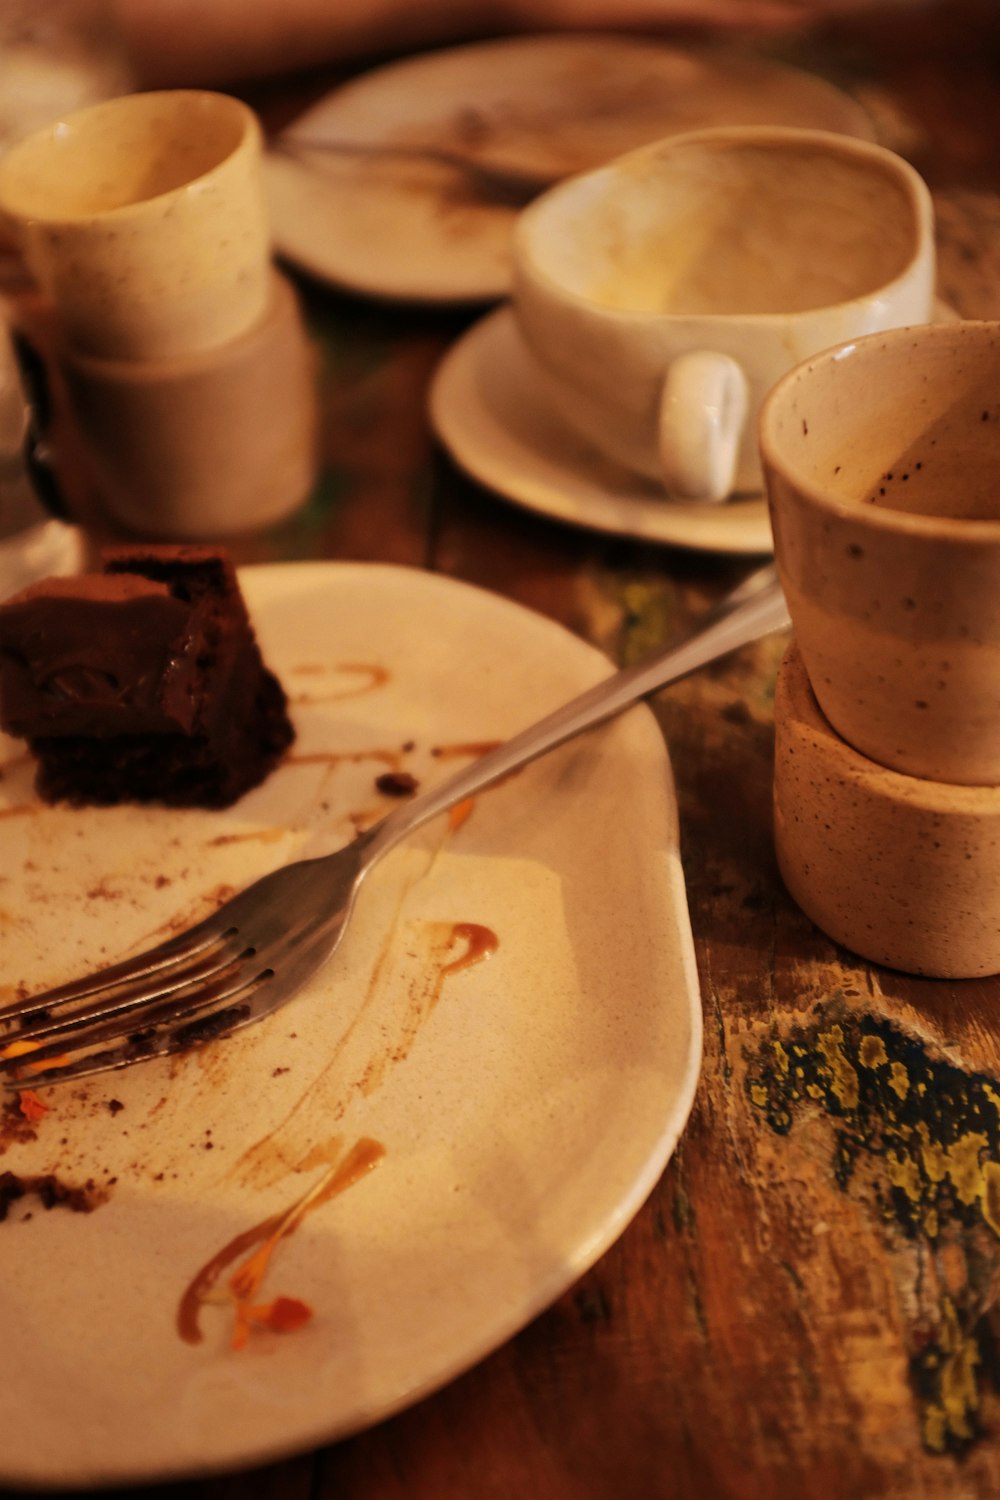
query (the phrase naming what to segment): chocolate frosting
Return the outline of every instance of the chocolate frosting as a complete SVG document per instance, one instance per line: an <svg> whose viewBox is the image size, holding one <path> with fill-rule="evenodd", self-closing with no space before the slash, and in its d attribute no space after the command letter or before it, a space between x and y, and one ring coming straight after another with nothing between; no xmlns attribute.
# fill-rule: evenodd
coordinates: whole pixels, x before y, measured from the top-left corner
<svg viewBox="0 0 1000 1500"><path fill-rule="evenodd" d="M172 594L169 586L130 573L46 580L9 599L0 610L0 724L8 733L24 737L78 735L109 736L124 733L190 733L197 707L194 690L199 650L205 634L197 606Z"/></svg>
<svg viewBox="0 0 1000 1500"><path fill-rule="evenodd" d="M44 801L105 805L131 801L186 807L226 807L269 774L295 736L281 683L264 665L231 558L219 549L187 546L142 546L106 551L101 573L44 581L0 605L0 727L26 740L36 762L35 788Z"/></svg>

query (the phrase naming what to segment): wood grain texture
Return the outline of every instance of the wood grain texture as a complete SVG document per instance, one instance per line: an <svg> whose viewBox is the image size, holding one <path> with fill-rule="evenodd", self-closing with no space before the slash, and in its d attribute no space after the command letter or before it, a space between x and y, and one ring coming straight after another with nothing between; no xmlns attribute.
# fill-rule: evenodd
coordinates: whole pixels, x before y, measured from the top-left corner
<svg viewBox="0 0 1000 1500"><path fill-rule="evenodd" d="M674 687L656 703L677 780L684 860L706 1020L704 1068L693 1113L679 1149L634 1222L591 1272L521 1334L451 1385L395 1418L328 1449L250 1472L119 1494L183 1500L502 1500L785 1500L983 1500L1000 1493L1000 979L954 983L916 980L862 963L830 942L790 903L775 867L771 834L772 692L784 640L776 637ZM364 305L303 284L325 390L324 474L310 505L275 532L236 544L239 561L315 557L370 559L431 568L500 592L559 621L624 662L685 631L747 564L588 535L522 512L465 481L436 450L426 421L425 392L435 362L467 319ZM798 58L868 92L883 128L929 178L939 210L940 292L965 317L1000 316L1000 26L994 0L950 2L844 21L800 42Z"/></svg>

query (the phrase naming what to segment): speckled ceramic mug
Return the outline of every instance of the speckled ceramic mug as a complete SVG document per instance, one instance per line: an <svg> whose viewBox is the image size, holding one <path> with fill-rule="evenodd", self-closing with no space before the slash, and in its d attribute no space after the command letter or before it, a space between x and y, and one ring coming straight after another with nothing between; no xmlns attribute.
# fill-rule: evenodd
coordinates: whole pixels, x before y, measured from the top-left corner
<svg viewBox="0 0 1000 1500"><path fill-rule="evenodd" d="M87 449L101 504L115 520L134 534L165 540L204 540L256 530L286 517L306 499L316 474L318 421L314 359L293 284L276 271L267 314L243 335L213 349L177 359L111 360L64 350L58 363Z"/></svg>
<svg viewBox="0 0 1000 1500"><path fill-rule="evenodd" d="M843 344L801 364L778 383L761 410L760 439L777 559L797 642L818 703L830 724L845 741L873 761L913 777L970 785L1000 785L1000 322L957 322L890 331Z"/></svg>
<svg viewBox="0 0 1000 1500"><path fill-rule="evenodd" d="M1000 904L1000 786L963 786L904 775L862 756L833 731L819 709L794 641L780 666L775 693L774 834L778 864L790 895L824 932L862 957L907 972L937 977L966 978L1000 973L1000 931L995 916Z"/></svg>
<svg viewBox="0 0 1000 1500"><path fill-rule="evenodd" d="M762 489L755 423L762 397L783 374L810 353L881 328L925 321L932 316L935 268L932 204L927 187L911 166L883 147L832 133L788 127L732 126L676 135L555 186L522 213L514 242L514 303L517 320L553 407L585 440L631 470L661 482L667 498L714 501Z"/></svg>
<svg viewBox="0 0 1000 1500"><path fill-rule="evenodd" d="M79 352L105 358L147 360L191 356L240 336L264 315L271 289L269 230L260 173L261 133L255 114L236 98L211 92L180 90L127 95L75 112L14 146L0 161L0 214L17 237L30 270L54 306L65 342Z"/></svg>

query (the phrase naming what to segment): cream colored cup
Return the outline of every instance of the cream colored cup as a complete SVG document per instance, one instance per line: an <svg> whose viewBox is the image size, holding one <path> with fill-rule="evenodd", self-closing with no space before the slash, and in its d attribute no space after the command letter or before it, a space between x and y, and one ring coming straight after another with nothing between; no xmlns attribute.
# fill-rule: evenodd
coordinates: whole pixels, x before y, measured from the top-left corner
<svg viewBox="0 0 1000 1500"><path fill-rule="evenodd" d="M285 276L273 271L272 295L265 315L236 340L182 359L110 360L63 349L59 364L76 419L87 443L97 491L104 508L117 521L140 536L169 540L209 540L255 530L286 518L306 500L317 474L318 406L313 352L307 337L294 287Z"/></svg>
<svg viewBox="0 0 1000 1500"><path fill-rule="evenodd" d="M515 236L513 286L517 321L556 409L587 441L635 472L660 480L670 498L715 500L762 489L755 418L764 395L785 372L809 354L860 334L931 317L935 269L932 204L925 183L905 161L881 147L836 134L796 128L743 126L715 128L672 137L556 186L522 213Z"/></svg>
<svg viewBox="0 0 1000 1500"><path fill-rule="evenodd" d="M778 864L789 893L821 930L862 957L903 971L937 977L966 978L1000 972L1000 787L962 786L903 775L862 756L836 735L818 708L794 641L779 669L775 694L774 836Z"/></svg>
<svg viewBox="0 0 1000 1500"><path fill-rule="evenodd" d="M958 322L896 330L847 343L804 363L781 380L762 406L760 439L779 569L799 647L821 709L838 734L870 759L914 777L974 785L1000 785L1000 323Z"/></svg>
<svg viewBox="0 0 1000 1500"><path fill-rule="evenodd" d="M237 99L217 93L181 90L128 95L75 112L12 147L0 161L0 214L14 231L31 272L53 304L65 341L76 350L102 357L145 360L196 354L242 334L264 314L270 293L270 240L260 173L261 133L255 114Z"/></svg>

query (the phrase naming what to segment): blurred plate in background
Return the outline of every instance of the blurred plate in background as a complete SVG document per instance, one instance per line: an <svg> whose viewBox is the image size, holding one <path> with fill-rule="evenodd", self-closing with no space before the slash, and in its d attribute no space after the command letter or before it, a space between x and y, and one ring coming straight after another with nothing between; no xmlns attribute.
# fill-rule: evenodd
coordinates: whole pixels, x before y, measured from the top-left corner
<svg viewBox="0 0 1000 1500"><path fill-rule="evenodd" d="M368 154L369 146L455 152L482 166L514 168L537 176L542 184L592 167L657 138L710 125L756 123L795 125L872 138L875 128L862 104L821 78L761 57L711 49L692 49L618 36L518 37L457 47L389 64L331 92L278 139L285 142L327 142L326 147L290 155L273 148L266 157L266 181L277 252L300 268L343 289L389 299L437 303L487 302L506 295L509 283L509 242L518 207L491 195L471 175L431 157Z"/></svg>

